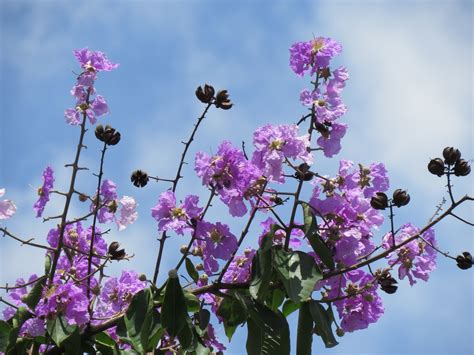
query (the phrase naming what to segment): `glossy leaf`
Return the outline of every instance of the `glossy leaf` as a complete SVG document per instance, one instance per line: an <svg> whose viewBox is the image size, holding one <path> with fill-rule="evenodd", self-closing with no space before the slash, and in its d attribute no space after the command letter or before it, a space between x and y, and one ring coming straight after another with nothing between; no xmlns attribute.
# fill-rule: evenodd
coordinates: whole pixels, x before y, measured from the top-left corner
<svg viewBox="0 0 474 355"><path fill-rule="evenodd" d="M194 265L190 259L186 257L185 262L185 266L188 274L191 278L193 281L197 283L199 279L199 275Z"/></svg>
<svg viewBox="0 0 474 355"><path fill-rule="evenodd" d="M301 305L299 312L297 334L297 346L296 355L311 355L312 351L313 324L313 320L310 312L308 303L306 302Z"/></svg>
<svg viewBox="0 0 474 355"><path fill-rule="evenodd" d="M277 271L290 299L297 303L305 301L309 298L312 293L317 282L322 279L322 275L319 270L313 258L309 255L300 251L286 251L278 246L273 249L274 261L274 266Z"/></svg>
<svg viewBox="0 0 474 355"><path fill-rule="evenodd" d="M290 299L290 300L285 301L284 305L283 303L282 312L285 317L286 317L300 308L301 304L302 303L296 303Z"/></svg>
<svg viewBox="0 0 474 355"><path fill-rule="evenodd" d="M60 316L53 319L48 320L46 325L48 333L51 338L58 347L60 347L67 341L71 338L73 344L78 340L74 340L79 336L79 329L77 325L69 325L64 317L65 316Z"/></svg>
<svg viewBox="0 0 474 355"><path fill-rule="evenodd" d="M0 320L0 352L5 352L7 347L10 333L12 329L12 327L6 322L2 320Z"/></svg>
<svg viewBox="0 0 474 355"><path fill-rule="evenodd" d="M309 301L309 309L312 317L315 324L315 329L317 333L322 339L325 344L326 348L330 348L336 346L338 343L335 338L332 331L331 324L330 316L327 312L322 305L315 301Z"/></svg>
<svg viewBox="0 0 474 355"><path fill-rule="evenodd" d="M188 314L186 300L178 278L175 274L174 277L170 277L167 282L162 308L161 319L163 327L167 330L168 334L173 337L177 335L186 324L189 317Z"/></svg>
<svg viewBox="0 0 474 355"><path fill-rule="evenodd" d="M27 295L23 300L26 305L31 309L34 309L38 303L41 298L43 290L46 280L47 276L43 276L39 278L37 282L35 282L32 288Z"/></svg>
<svg viewBox="0 0 474 355"><path fill-rule="evenodd" d="M223 319L225 332L229 340L230 341L235 331L237 326L245 322L247 318L247 314L246 310L240 301L234 298L225 297L221 302L217 311L217 315L218 315Z"/></svg>

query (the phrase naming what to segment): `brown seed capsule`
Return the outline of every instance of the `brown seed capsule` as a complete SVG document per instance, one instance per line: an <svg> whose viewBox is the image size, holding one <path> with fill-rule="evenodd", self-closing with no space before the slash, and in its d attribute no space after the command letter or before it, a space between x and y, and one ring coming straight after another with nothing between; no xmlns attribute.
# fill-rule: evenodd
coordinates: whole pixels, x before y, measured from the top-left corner
<svg viewBox="0 0 474 355"><path fill-rule="evenodd" d="M115 241L110 244L108 250L108 254L110 255L110 259L113 260L121 260L125 258L126 256L125 250L123 249L119 249L120 246L118 242Z"/></svg>
<svg viewBox="0 0 474 355"><path fill-rule="evenodd" d="M85 194L82 193L78 195L80 196L78 197L80 202L84 202L88 200L88 196Z"/></svg>
<svg viewBox="0 0 474 355"><path fill-rule="evenodd" d="M323 68L319 70L319 76L324 79L327 80L331 75L330 68L328 67L324 68Z"/></svg>
<svg viewBox="0 0 474 355"><path fill-rule="evenodd" d="M383 291L389 294L392 294L396 292L398 287L397 284L398 282L388 273L387 273L377 280L380 286Z"/></svg>
<svg viewBox="0 0 474 355"><path fill-rule="evenodd" d="M394 206L400 207L404 206L408 204L410 200L410 196L406 191L401 189L398 189L394 191L392 201Z"/></svg>
<svg viewBox="0 0 474 355"><path fill-rule="evenodd" d="M226 110L230 109L233 105L229 98L229 95L227 90L221 90L216 94L215 105L218 109L219 108Z"/></svg>
<svg viewBox="0 0 474 355"><path fill-rule="evenodd" d="M205 83L204 88L200 86L196 89L195 93L197 98L202 102L207 104L211 103L211 102L214 97L214 95L215 91L213 87Z"/></svg>
<svg viewBox="0 0 474 355"><path fill-rule="evenodd" d="M436 175L440 177L443 175L444 175L444 163L442 159L440 158L435 158L437 159L432 159L428 164L428 169L430 173Z"/></svg>
<svg viewBox="0 0 474 355"><path fill-rule="evenodd" d="M457 266L461 269L464 270L466 270L472 267L473 263L472 255L468 252L463 252L463 254L456 257Z"/></svg>
<svg viewBox="0 0 474 355"><path fill-rule="evenodd" d="M449 165L453 165L459 160L461 156L461 152L459 150L452 147L445 147L443 151L444 162Z"/></svg>
<svg viewBox="0 0 474 355"><path fill-rule="evenodd" d="M294 174L297 179L305 181L311 181L314 175L310 170L310 166L308 164L304 163L298 166L298 170Z"/></svg>
<svg viewBox="0 0 474 355"><path fill-rule="evenodd" d="M110 254L112 254L118 250L119 246L120 246L118 242L115 241L113 242L109 245L108 252Z"/></svg>
<svg viewBox="0 0 474 355"><path fill-rule="evenodd" d="M98 140L103 141L104 127L100 124L98 124L95 129L95 135Z"/></svg>
<svg viewBox="0 0 474 355"><path fill-rule="evenodd" d="M370 203L372 207L373 208L379 210L383 210L388 207L388 198L386 194L382 192L377 192L371 199Z"/></svg>
<svg viewBox="0 0 474 355"><path fill-rule="evenodd" d="M115 129L108 125L107 125L104 130L103 137L102 141L108 145L114 145L118 144L121 138L121 136L119 132Z"/></svg>
<svg viewBox="0 0 474 355"><path fill-rule="evenodd" d="M471 172L471 168L469 164L466 160L462 159L460 159L455 163L454 168L454 174L457 176L466 176Z"/></svg>
<svg viewBox="0 0 474 355"><path fill-rule="evenodd" d="M138 187L142 187L146 186L149 180L148 174L146 172L139 170L135 170L132 174L130 179L134 186Z"/></svg>

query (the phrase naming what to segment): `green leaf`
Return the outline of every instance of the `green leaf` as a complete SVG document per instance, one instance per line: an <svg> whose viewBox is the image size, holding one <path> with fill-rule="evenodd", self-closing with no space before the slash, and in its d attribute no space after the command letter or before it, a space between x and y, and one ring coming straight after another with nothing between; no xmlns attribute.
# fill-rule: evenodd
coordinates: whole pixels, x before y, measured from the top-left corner
<svg viewBox="0 0 474 355"><path fill-rule="evenodd" d="M190 318L188 318L185 324L181 329L177 335L178 339L183 350L189 351L193 351L196 349L198 341L197 340L197 334L195 334L194 327Z"/></svg>
<svg viewBox="0 0 474 355"><path fill-rule="evenodd" d="M156 348L157 345L159 341L162 337L165 331L161 324L161 318L159 314L156 310L153 310L153 315L152 328L150 332L149 338L148 340L147 351L151 351Z"/></svg>
<svg viewBox="0 0 474 355"><path fill-rule="evenodd" d="M107 332L104 331L96 335L95 335L94 339L95 341L95 345L98 351L103 355L117 355L119 354L117 345Z"/></svg>
<svg viewBox="0 0 474 355"><path fill-rule="evenodd" d="M51 258L50 254L47 254L45 258L44 268L45 270L45 275L49 275L51 267Z"/></svg>
<svg viewBox="0 0 474 355"><path fill-rule="evenodd" d="M230 341L238 325L246 322L247 316L247 312L242 303L234 298L226 297L221 302L217 311L217 315L218 315L223 319L225 332L229 340Z"/></svg>
<svg viewBox="0 0 474 355"><path fill-rule="evenodd" d="M12 327L9 333L8 341L5 352L7 354L14 354L19 353L15 349L18 336L21 327L25 321L32 317L31 312L30 314L26 307L19 307L11 320L12 322Z"/></svg>
<svg viewBox="0 0 474 355"><path fill-rule="evenodd" d="M194 265L190 259L188 258L185 259L185 264L188 275L192 278L193 281L197 283L199 279L199 275Z"/></svg>
<svg viewBox="0 0 474 355"><path fill-rule="evenodd" d="M274 265L277 271L290 299L297 303L299 302L306 301L312 293L317 282L322 279L322 275L319 270L313 258L309 255L300 251L286 251L279 247L273 248L274 261Z"/></svg>
<svg viewBox="0 0 474 355"><path fill-rule="evenodd" d="M276 311L278 309L285 299L285 295L286 296L284 291L280 289L274 289L271 294L271 300L269 300L269 307L274 311Z"/></svg>
<svg viewBox="0 0 474 355"><path fill-rule="evenodd" d="M38 280L34 285L28 294L24 299L24 303L31 309L34 310L34 309L38 303L41 298L43 290L46 280L47 276L43 276L39 278L38 279Z"/></svg>
<svg viewBox="0 0 474 355"><path fill-rule="evenodd" d="M251 275L251 279L249 287L249 291L251 296L256 299L260 301L264 299L268 292L273 270L272 261L272 256L271 249L264 251L260 248L255 255L252 262Z"/></svg>
<svg viewBox="0 0 474 355"><path fill-rule="evenodd" d="M169 277L166 287L162 308L161 318L162 324L166 329L169 335L173 337L177 335L186 324L188 319L189 319L188 314L186 300L177 275L174 274Z"/></svg>
<svg viewBox="0 0 474 355"><path fill-rule="evenodd" d="M131 341L133 348L140 353L144 353L147 349L148 341L150 333L152 327L153 315L156 311L154 309L152 293L150 289L145 289L135 294L124 317L124 322L127 334L127 338Z"/></svg>
<svg viewBox="0 0 474 355"><path fill-rule="evenodd" d="M335 338L332 331L331 324L332 322L328 313L321 304L313 300L309 302L309 309L312 317L315 324L315 328L317 333L322 339L325 344L326 348L330 348L336 346L338 343Z"/></svg>
<svg viewBox="0 0 474 355"><path fill-rule="evenodd" d="M77 325L69 325L63 316L59 316L54 319L47 320L47 330L49 335L58 347L60 347L70 338L76 338L77 335L79 335L79 329Z"/></svg>
<svg viewBox="0 0 474 355"><path fill-rule="evenodd" d="M207 329L207 327L209 323L211 315L208 309L200 309L198 313L199 324L199 328L203 330Z"/></svg>
<svg viewBox="0 0 474 355"><path fill-rule="evenodd" d="M200 302L196 295L186 290L183 290L185 298L188 311L194 313L199 311L200 307Z"/></svg>
<svg viewBox="0 0 474 355"><path fill-rule="evenodd" d="M331 251L326 244L321 238L318 232L318 228L315 217L311 210L311 208L308 204L304 204L303 206L305 226L304 225L305 236L309 241L311 246L314 251L325 265L332 271L335 267L335 266Z"/></svg>
<svg viewBox="0 0 474 355"><path fill-rule="evenodd" d="M296 303L290 299L291 300L287 300L284 304L282 310L283 315L286 317L300 308L301 304L302 303Z"/></svg>
<svg viewBox="0 0 474 355"><path fill-rule="evenodd" d="M0 322L0 352L5 352L7 347L10 333L12 329L12 327L6 322L2 320Z"/></svg>
<svg viewBox="0 0 474 355"><path fill-rule="evenodd" d="M311 355L313 330L313 320L310 312L308 303L304 302L301 306L299 312L297 334L297 346L296 355Z"/></svg>
<svg viewBox="0 0 474 355"><path fill-rule="evenodd" d="M274 312L264 305L250 299L244 299L250 316L247 321L248 329L248 334L246 347L249 355L271 355L275 354L282 355L290 354L290 344L289 329L287 321L281 312Z"/></svg>

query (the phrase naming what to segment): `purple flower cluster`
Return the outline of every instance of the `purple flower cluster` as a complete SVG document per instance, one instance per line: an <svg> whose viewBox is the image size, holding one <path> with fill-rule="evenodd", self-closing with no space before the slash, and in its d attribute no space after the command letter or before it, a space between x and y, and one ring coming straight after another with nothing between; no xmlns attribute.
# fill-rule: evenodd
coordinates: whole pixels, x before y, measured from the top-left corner
<svg viewBox="0 0 474 355"><path fill-rule="evenodd" d="M298 136L298 125L266 125L257 129L254 133L253 142L255 149L253 154L252 161L270 181L283 182L285 181L282 170L282 165L285 159L300 159L309 165L313 163L313 157L309 150L310 144L309 139L309 135Z"/></svg>
<svg viewBox="0 0 474 355"><path fill-rule="evenodd" d="M340 164L338 176L332 179L328 178L318 179L311 198L310 203L317 215L323 218L324 223L321 235L325 240L335 251L334 260L347 266L353 265L359 257L367 254L373 250L374 246L371 239L372 231L383 223L383 217L381 213L370 206L370 199L375 191L386 191L389 185L387 174L383 164L371 164L369 168L360 165L356 168L352 162L342 160Z"/></svg>
<svg viewBox="0 0 474 355"><path fill-rule="evenodd" d="M342 275L332 277L319 285L324 286L326 291L326 298L331 299L343 296L350 296L344 299L333 301L341 320L341 328L346 332L353 332L353 331L367 328L371 323L375 323L382 315L384 311L381 299L377 292L378 285L374 277L361 270L354 270Z"/></svg>
<svg viewBox="0 0 474 355"><path fill-rule="evenodd" d="M319 37L310 41L294 43L290 48L290 67L298 76L302 77L306 71L310 70L310 75L312 75L319 69L328 67L331 59L342 51L342 46L332 38Z"/></svg>
<svg viewBox="0 0 474 355"><path fill-rule="evenodd" d="M222 279L225 283L237 283L246 282L249 280L251 273L251 266L253 258L256 252L254 249L247 248L249 249L244 250L244 254L239 256L235 256L228 268Z"/></svg>
<svg viewBox="0 0 474 355"><path fill-rule="evenodd" d="M0 220L7 219L11 217L15 214L16 210L16 206L15 205L11 200L5 199L4 200L0 200ZM2 198L5 193L5 189L1 187L0 192L0 198L1 196Z"/></svg>
<svg viewBox="0 0 474 355"><path fill-rule="evenodd" d="M175 194L171 191L165 191L160 196L157 205L152 208L152 216L158 223L158 231L173 231L182 236L186 230L193 230L192 219L197 219L200 215L202 211L202 208L198 207L199 200L198 196L192 195L187 195L183 204L177 207Z"/></svg>
<svg viewBox="0 0 474 355"><path fill-rule="evenodd" d="M246 159L242 151L232 146L231 142L225 141L220 144L216 155L212 156L202 152L196 153L195 164L195 170L198 176L202 178L202 184L216 189L222 201L229 207L229 211L232 216L243 216L248 210L243 200L248 196L250 188L255 184L262 175L259 168Z"/></svg>
<svg viewBox="0 0 474 355"><path fill-rule="evenodd" d="M219 222L215 224L200 221L197 225L196 232L196 238L195 246L201 250L202 254L204 269L207 274L211 274L219 270L219 266L216 259L228 260L237 247L237 238L230 231L228 226Z"/></svg>
<svg viewBox="0 0 474 355"><path fill-rule="evenodd" d="M50 193L53 186L54 181L53 170L50 166L47 166L43 172L42 176L43 180L43 184L38 190L39 199L34 203L33 208L36 212L36 217L41 217L43 213L45 206L50 199Z"/></svg>
<svg viewBox="0 0 474 355"><path fill-rule="evenodd" d="M392 253L388 256L389 264L393 267L398 266L398 274L400 279L407 277L412 287L416 282L415 278L426 281L429 279L429 275L436 267L437 251L430 246L437 247L433 228L428 230L422 234L423 239L415 239L401 247L397 251ZM395 244L397 245L420 233L419 229L410 224L404 224L395 235ZM391 231L385 235L383 239L383 245L384 249L389 250L393 245L393 239Z"/></svg>
<svg viewBox="0 0 474 355"><path fill-rule="evenodd" d="M301 229L293 228L291 232L291 236L290 240L289 245L291 249L298 249L302 244L302 240L304 237L304 233ZM272 225L276 224L274 220L270 217L259 224L263 227L261 235L259 237L259 245L262 245L264 238L267 238L269 232ZM272 245L285 245L286 234L285 230L279 229L274 233Z"/></svg>
<svg viewBox="0 0 474 355"><path fill-rule="evenodd" d="M136 209L138 205L132 197L124 196L120 199L118 199L117 188L116 184L110 180L104 180L101 185L99 193L99 197L94 197L99 199L99 206L104 206L99 209L97 216L99 223L106 223L115 221L119 231L123 230L130 224L134 223L138 217ZM96 202L95 200L91 203L90 210L92 211L96 208ZM120 213L117 212L120 207Z"/></svg>
<svg viewBox="0 0 474 355"><path fill-rule="evenodd" d="M75 97L76 103L74 108L66 109L65 114L66 122L71 125L80 125L82 121L83 117L87 117L91 124L96 124L97 118L110 112L106 100L100 95L96 95L94 85L97 77L97 73L101 71L110 71L118 67L118 65L108 60L105 54L99 51L94 52L85 48L73 51L75 56L79 62L83 71L78 77L76 85L71 89L71 95Z"/></svg>

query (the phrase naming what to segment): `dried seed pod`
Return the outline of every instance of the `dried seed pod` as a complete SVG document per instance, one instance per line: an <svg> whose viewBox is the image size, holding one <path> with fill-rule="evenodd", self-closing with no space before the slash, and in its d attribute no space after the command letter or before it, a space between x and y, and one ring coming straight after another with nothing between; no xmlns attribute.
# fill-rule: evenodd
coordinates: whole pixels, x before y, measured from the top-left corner
<svg viewBox="0 0 474 355"><path fill-rule="evenodd" d="M205 84L204 87L200 86L196 89L195 93L197 98L202 102L207 104L211 103L214 97L215 90L214 89L211 85Z"/></svg>
<svg viewBox="0 0 474 355"><path fill-rule="evenodd" d="M466 160L462 159L460 159L455 163L454 168L454 174L457 176L466 176L471 172L471 168L469 164Z"/></svg>
<svg viewBox="0 0 474 355"><path fill-rule="evenodd" d="M456 258L457 265L460 269L465 270L466 270L472 267L473 263L472 256L469 252L463 252L462 255L458 255Z"/></svg>
<svg viewBox="0 0 474 355"><path fill-rule="evenodd" d="M404 206L408 204L410 200L410 196L406 191L401 189L398 189L394 191L392 201L395 206L400 207Z"/></svg>
<svg viewBox="0 0 474 355"><path fill-rule="evenodd" d="M443 151L444 162L449 165L453 165L459 160L461 156L461 152L459 150L452 147L445 147Z"/></svg>
<svg viewBox="0 0 474 355"><path fill-rule="evenodd" d="M229 95L227 90L221 90L217 93L216 97L215 102L216 107L219 108L226 110L230 109L233 105L229 98Z"/></svg>
<svg viewBox="0 0 474 355"><path fill-rule="evenodd" d="M296 171L294 175L297 179L305 181L309 181L312 180L313 176L314 176L309 169L310 169L310 166L308 164L304 163L298 166L298 170Z"/></svg>
<svg viewBox="0 0 474 355"><path fill-rule="evenodd" d="M396 292L398 287L397 284L398 282L388 273L384 273L381 278L377 279L380 286L383 291L389 294L392 294Z"/></svg>
<svg viewBox="0 0 474 355"><path fill-rule="evenodd" d="M435 158L437 159L432 159L428 164L428 169L430 173L436 175L440 177L443 175L444 175L444 168L445 168L443 160L440 158Z"/></svg>
<svg viewBox="0 0 474 355"><path fill-rule="evenodd" d="M146 172L139 170L135 170L132 174L130 179L134 186L138 187L142 187L146 186L149 180L148 174Z"/></svg>
<svg viewBox="0 0 474 355"><path fill-rule="evenodd" d="M371 199L370 203L372 207L373 208L379 210L383 210L388 207L388 198L386 194L382 192L377 192Z"/></svg>

